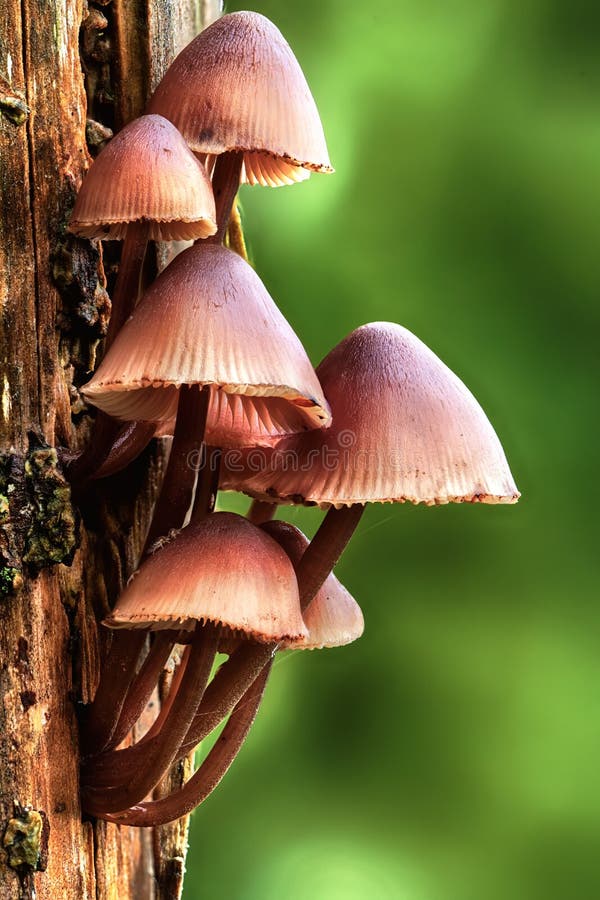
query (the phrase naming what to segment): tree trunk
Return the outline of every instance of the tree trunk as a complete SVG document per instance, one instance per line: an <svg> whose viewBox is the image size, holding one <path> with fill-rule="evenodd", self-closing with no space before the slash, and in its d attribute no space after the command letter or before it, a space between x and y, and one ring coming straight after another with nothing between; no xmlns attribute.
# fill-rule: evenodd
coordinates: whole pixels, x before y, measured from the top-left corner
<svg viewBox="0 0 600 900"><path fill-rule="evenodd" d="M174 898L180 895L187 835L184 823L151 832L81 820L78 781L79 757L78 721L96 688L102 631L97 625L133 568L143 538L162 465L160 450L153 448L124 475L97 484L74 503L61 470L61 458L84 445L91 419L77 391L93 364L97 344L105 332L109 306L104 277L115 262L105 262L98 247L67 235L66 223L90 156L114 130L142 111L150 91L177 50L200 29L201 0L98 0L94 6L81 0L4 0L0 46L0 176L2 192L0 227L0 900L24 897L57 900Z"/></svg>

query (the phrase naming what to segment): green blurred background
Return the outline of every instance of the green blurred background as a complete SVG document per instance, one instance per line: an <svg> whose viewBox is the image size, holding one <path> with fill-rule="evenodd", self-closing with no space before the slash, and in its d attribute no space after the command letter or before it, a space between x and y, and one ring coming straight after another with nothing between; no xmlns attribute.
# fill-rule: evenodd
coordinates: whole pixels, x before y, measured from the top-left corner
<svg viewBox="0 0 600 900"><path fill-rule="evenodd" d="M501 437L523 498L517 507L370 508L337 573L365 609L366 635L347 649L281 656L248 744L218 791L194 814L185 897L244 900L590 900L600 897L600 670L595 519L598 420L593 365L597 359L600 175L600 10L584 0L381 0L377 3L305 0L300 4L261 2L253 8L275 20L298 55L319 106L337 174L279 190L245 188L242 193L247 233L256 267L316 362L350 330L369 320L395 320L411 328L455 370L479 398ZM321 514L289 510L284 514L313 534Z"/></svg>

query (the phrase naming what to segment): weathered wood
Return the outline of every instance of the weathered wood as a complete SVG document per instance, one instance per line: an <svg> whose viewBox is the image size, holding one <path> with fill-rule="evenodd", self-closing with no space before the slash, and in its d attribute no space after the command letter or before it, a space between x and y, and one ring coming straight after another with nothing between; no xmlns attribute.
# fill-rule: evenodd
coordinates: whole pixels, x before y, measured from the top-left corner
<svg viewBox="0 0 600 900"><path fill-rule="evenodd" d="M81 521L72 503L54 447L77 449L86 440L90 421L77 391L93 362L97 343L106 328L108 308L102 255L94 246L66 235L65 224L89 159L85 128L93 152L122 124L142 111L146 98L175 52L196 33L201 9L198 0L98 0L97 5L80 0L5 0L0 28L0 386L0 900L36 896L42 900L98 900L179 896L187 838L185 822L156 833L81 820L78 792L79 751L77 717L96 689L100 651L98 622L132 570L144 536L162 465L160 454L151 450L125 475L93 487L81 499ZM81 70L80 37L86 81Z"/></svg>

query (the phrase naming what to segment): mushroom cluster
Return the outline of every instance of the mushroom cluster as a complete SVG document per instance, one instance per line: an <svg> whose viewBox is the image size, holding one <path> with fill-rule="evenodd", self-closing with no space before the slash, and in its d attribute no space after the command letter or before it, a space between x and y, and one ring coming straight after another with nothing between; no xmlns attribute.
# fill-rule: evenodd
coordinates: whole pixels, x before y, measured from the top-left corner
<svg viewBox="0 0 600 900"><path fill-rule="evenodd" d="M136 827L161 824L185 815L211 793L235 758L254 719L277 651L340 646L362 635L362 610L331 572L369 502L451 503L455 502L514 503L519 496L497 436L478 403L461 381L417 338L399 325L375 322L353 331L314 370L301 343L232 237L230 223L240 183L283 186L332 169L317 109L298 63L278 29L260 14L243 12L223 16L193 40L177 57L150 99L147 114L126 126L102 151L84 180L69 226L74 233L90 239L123 239L123 248L103 360L81 393L98 410L92 441L70 470L74 483L108 476L131 463L155 434L172 435L170 455L140 561L105 623L114 633L83 735L86 751L82 771L83 808L91 815ZM225 721L219 740L183 787L156 800L152 793L169 769ZM196 241L177 255L145 291L139 289L147 241ZM121 747L144 711L171 654L177 661L169 692L151 727L136 743ZM274 515L285 504L317 505L328 510L313 541ZM214 510L218 489L243 491L254 498L247 517ZM228 657L213 674L218 653Z"/></svg>

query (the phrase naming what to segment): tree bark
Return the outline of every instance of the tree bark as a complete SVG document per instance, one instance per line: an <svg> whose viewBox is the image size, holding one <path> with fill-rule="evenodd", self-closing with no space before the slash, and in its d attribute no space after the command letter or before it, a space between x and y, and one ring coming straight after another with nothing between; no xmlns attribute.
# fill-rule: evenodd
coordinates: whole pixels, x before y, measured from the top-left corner
<svg viewBox="0 0 600 900"><path fill-rule="evenodd" d="M97 345L105 332L109 310L105 277L116 264L95 245L66 235L68 217L90 157L115 130L142 112L149 93L176 52L200 30L201 0L97 0L96 5L79 0L4 0L0 40L0 402L0 899L79 900L177 898L181 891L187 835L185 822L152 832L82 820L79 802L79 755L78 722L96 689L101 643L108 639L98 625L134 566L144 535L162 467L160 448L152 448L122 476L97 483L74 502L61 468L61 458L84 445L92 419L77 391L93 366Z"/></svg>

